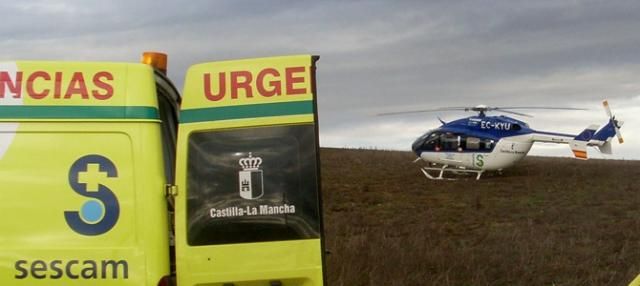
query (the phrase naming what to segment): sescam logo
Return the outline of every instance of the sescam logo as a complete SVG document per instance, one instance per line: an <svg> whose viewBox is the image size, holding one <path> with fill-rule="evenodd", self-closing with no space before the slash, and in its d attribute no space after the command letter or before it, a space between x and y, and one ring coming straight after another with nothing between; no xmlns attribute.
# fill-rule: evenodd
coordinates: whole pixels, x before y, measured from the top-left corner
<svg viewBox="0 0 640 286"><path fill-rule="evenodd" d="M114 227L119 217L119 203L114 193L106 186L97 182L106 177L113 178L117 177L117 170L115 164L110 160L104 156L92 154L80 158L73 163L69 172L69 183L72 189L79 195L90 198L84 203L79 211L65 211L64 216L69 227L76 232L83 235L93 236L105 233Z"/></svg>

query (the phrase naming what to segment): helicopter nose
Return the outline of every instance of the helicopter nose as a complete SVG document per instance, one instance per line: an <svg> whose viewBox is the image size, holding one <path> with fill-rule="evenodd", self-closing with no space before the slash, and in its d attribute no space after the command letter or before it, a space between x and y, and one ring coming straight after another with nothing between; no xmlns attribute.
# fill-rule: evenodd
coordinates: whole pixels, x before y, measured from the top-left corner
<svg viewBox="0 0 640 286"><path fill-rule="evenodd" d="M418 138L413 142L412 147L413 152L419 157L421 154L422 153L421 148L423 145L425 139L421 138Z"/></svg>

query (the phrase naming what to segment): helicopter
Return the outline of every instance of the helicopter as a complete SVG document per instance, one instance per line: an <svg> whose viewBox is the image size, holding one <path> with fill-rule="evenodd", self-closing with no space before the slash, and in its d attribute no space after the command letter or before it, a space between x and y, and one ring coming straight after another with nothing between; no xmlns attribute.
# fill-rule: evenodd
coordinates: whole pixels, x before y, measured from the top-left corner
<svg viewBox="0 0 640 286"><path fill-rule="evenodd" d="M587 146L596 147L601 153L612 154L611 140L615 135L621 145L624 141L620 132L623 121L616 120L612 114L607 100L603 100L603 106L609 119L605 125L597 131L599 125L590 125L577 135L533 130L526 122L503 115L487 116L486 112L497 112L513 114L528 117L533 116L512 110L523 109L586 110L579 108L549 107L492 107L484 105L478 105L474 107L449 107L423 110L381 113L377 115L393 115L411 113L458 110L479 112L477 115L448 122L438 118L442 125L425 133L414 141L412 145L412 151L419 157L413 162L424 161L430 165L419 169L427 178L435 180L452 179L443 177L445 172L452 172L458 174L475 174L478 181L485 171L500 171L513 165L525 157L535 142L541 142L563 144L568 144L577 159L587 160ZM430 174L434 171L439 174Z"/></svg>

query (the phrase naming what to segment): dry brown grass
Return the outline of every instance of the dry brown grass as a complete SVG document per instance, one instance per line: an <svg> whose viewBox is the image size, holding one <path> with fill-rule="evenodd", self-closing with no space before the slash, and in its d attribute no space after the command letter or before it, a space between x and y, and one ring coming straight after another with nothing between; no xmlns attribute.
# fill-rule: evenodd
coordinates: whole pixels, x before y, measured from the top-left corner
<svg viewBox="0 0 640 286"><path fill-rule="evenodd" d="M578 160L529 157L501 175L488 174L479 181L469 178L456 181L430 181L423 177L416 164L410 163L415 157L411 152L329 149L321 149L326 247L331 253L327 257L328 286L375 285L627 285L640 271L640 161Z"/></svg>

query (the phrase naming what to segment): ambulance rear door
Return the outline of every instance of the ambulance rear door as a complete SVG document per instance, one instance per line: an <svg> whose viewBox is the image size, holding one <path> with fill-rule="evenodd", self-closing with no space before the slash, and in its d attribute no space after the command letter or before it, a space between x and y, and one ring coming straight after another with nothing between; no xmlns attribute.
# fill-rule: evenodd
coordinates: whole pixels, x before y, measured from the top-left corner
<svg viewBox="0 0 640 286"><path fill-rule="evenodd" d="M233 285L237 286L280 285L324 285L321 204L320 197L315 75L316 56L304 55L215 62L192 66L187 73L180 116L176 169L176 260L178 285Z"/></svg>

